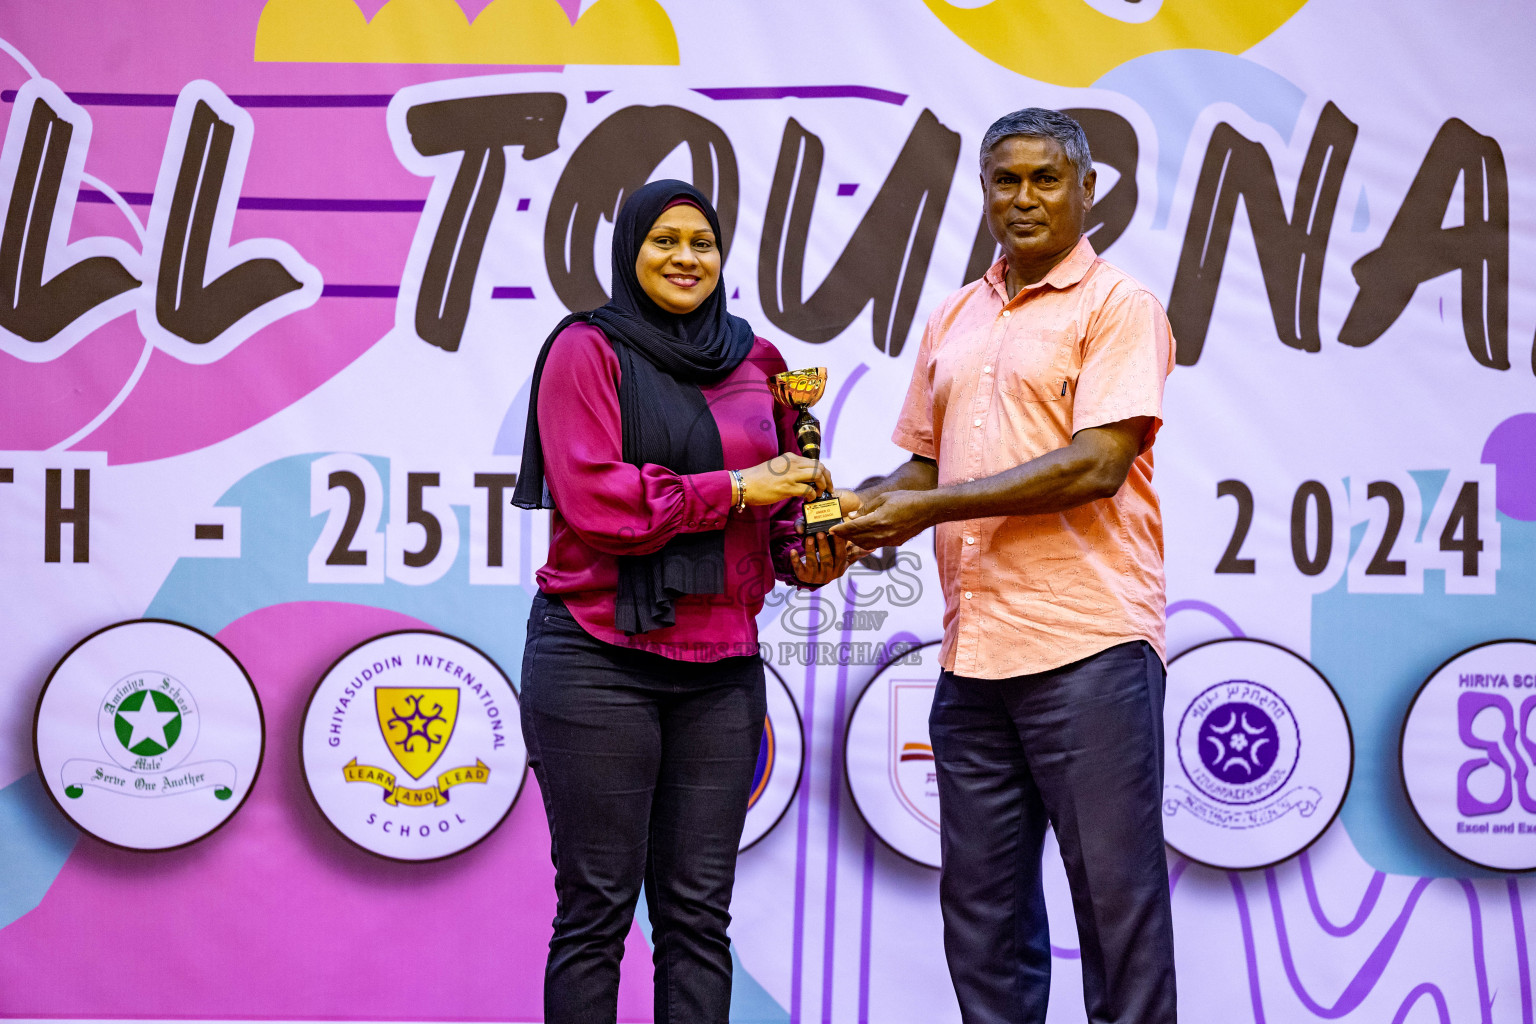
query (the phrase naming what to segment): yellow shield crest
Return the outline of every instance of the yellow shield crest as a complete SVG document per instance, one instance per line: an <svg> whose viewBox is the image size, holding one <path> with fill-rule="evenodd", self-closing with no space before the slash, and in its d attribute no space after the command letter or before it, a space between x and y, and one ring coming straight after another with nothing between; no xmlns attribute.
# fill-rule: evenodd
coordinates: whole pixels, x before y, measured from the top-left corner
<svg viewBox="0 0 1536 1024"><path fill-rule="evenodd" d="M453 733L459 706L459 690L452 687L377 687L375 693L377 718L384 738L397 763L414 778L419 779L437 762Z"/></svg>

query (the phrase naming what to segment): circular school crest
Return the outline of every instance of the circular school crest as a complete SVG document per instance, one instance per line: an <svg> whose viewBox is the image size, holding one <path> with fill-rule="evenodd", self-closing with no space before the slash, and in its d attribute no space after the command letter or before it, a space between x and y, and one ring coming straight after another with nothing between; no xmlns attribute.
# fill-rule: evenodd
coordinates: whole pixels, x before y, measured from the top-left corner
<svg viewBox="0 0 1536 1024"><path fill-rule="evenodd" d="M846 779L856 808L876 837L899 855L931 868L940 867L940 811L934 755L928 731L928 720L936 685L933 670L908 667L918 663L915 647L907 655L881 668L862 692L850 714L844 752Z"/></svg>
<svg viewBox="0 0 1536 1024"><path fill-rule="evenodd" d="M1255 868L1282 861L1310 845L1330 824L1342 804L1352 769L1352 739L1343 707L1328 682L1307 661L1277 645L1252 639L1214 641L1189 650L1169 663L1164 716L1167 757L1163 805L1165 837L1169 845L1192 860L1229 869Z"/></svg>
<svg viewBox="0 0 1536 1024"><path fill-rule="evenodd" d="M457 854L483 840L506 817L521 791L527 765L515 691L495 663L473 646L448 635L425 631L402 631L378 636L348 651L320 678L306 710L301 739L301 761L308 788L322 814L347 840L378 856L405 861L435 860Z"/></svg>
<svg viewBox="0 0 1536 1024"><path fill-rule="evenodd" d="M1436 669L1419 689L1404 719L1400 745L1400 768L1410 806L1427 831L1450 852L1480 867L1503 871L1525 871L1536 868L1536 643L1514 639L1488 642L1463 650Z"/></svg>
<svg viewBox="0 0 1536 1024"><path fill-rule="evenodd" d="M39 771L59 808L81 829L112 845L141 850L169 849L197 841L221 826L243 805L259 768L264 746L264 728L259 701L247 673L231 653L214 639L191 627L163 620L137 620L108 627L82 640L55 666L39 697L33 740Z"/></svg>

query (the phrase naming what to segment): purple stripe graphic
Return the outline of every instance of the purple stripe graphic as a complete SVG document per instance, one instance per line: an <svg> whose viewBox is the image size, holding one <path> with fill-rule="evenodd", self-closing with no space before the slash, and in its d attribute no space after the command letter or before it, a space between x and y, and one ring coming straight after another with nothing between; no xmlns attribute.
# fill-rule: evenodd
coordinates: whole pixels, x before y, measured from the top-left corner
<svg viewBox="0 0 1536 1024"><path fill-rule="evenodd" d="M898 105L905 104L907 94L872 87L852 85L798 86L698 88L693 91L715 100L742 100L796 98L858 98ZM386 108L392 98L392 94L231 94L229 99L243 108ZM104 106L174 108L178 94L162 93L93 92L69 92L68 99L82 106ZM594 102L610 90L589 90L584 94L588 103ZM0 101L10 103L15 101L17 90L4 90L0 95Z"/></svg>
<svg viewBox="0 0 1536 1024"><path fill-rule="evenodd" d="M839 860L840 816L842 801L842 788L848 670L848 660L840 659L836 680L834 715L832 726L832 747L829 759L828 824L824 915L822 1013L823 1022L832 1020L837 882ZM852 620L851 615L844 620L840 641L845 645L851 642ZM851 579L848 584L847 605L850 609L857 605L857 586Z"/></svg>
<svg viewBox="0 0 1536 1024"><path fill-rule="evenodd" d="M1190 861L1181 857L1169 872L1169 884L1170 896L1175 890L1179 881L1191 863Z"/></svg>
<svg viewBox="0 0 1536 1024"><path fill-rule="evenodd" d="M229 96L230 101L245 108L386 108L393 97L389 94L240 94ZM173 108L178 98L176 94L107 92L70 92L66 94L71 101L82 106L154 107ZM4 90L0 95L0 102L14 102L17 90Z"/></svg>
<svg viewBox="0 0 1536 1024"><path fill-rule="evenodd" d="M797 818L795 889L793 924L790 1024L800 1023L803 987L805 911L809 816L809 771L807 771L806 790L800 796ZM810 658L806 667L803 701L804 764L811 765L814 742L815 690L817 671L816 658ZM813 646L818 642L822 627L819 603L811 605L809 641Z"/></svg>
<svg viewBox="0 0 1536 1024"><path fill-rule="evenodd" d="M399 285L366 285L324 284L322 290L322 297L383 298L398 299Z"/></svg>
<svg viewBox="0 0 1536 1024"><path fill-rule="evenodd" d="M872 830L866 828L862 863L863 873L862 879L858 1003L858 1024L869 1024L869 1006L873 892L874 888L875 838Z"/></svg>
<svg viewBox="0 0 1536 1024"><path fill-rule="evenodd" d="M1440 1024L1451 1024L1451 1019L1445 997L1437 986L1426 982L1419 985L1412 989L1393 1017L1391 1024L1401 1024L1417 1002L1423 995L1429 995L1436 1006Z"/></svg>
<svg viewBox="0 0 1536 1024"><path fill-rule="evenodd" d="M1303 850L1298 860L1305 890L1314 919L1329 935L1337 937L1348 936L1358 930L1372 912L1381 894L1386 875L1376 871L1352 920L1347 925L1337 926L1328 920L1321 906L1313 875L1308 852Z"/></svg>
<svg viewBox="0 0 1536 1024"><path fill-rule="evenodd" d="M1467 898L1473 936L1473 951L1479 994L1482 1024L1492 1024L1491 1012L1494 998L1490 992L1484 953L1484 942L1480 902L1475 888L1472 882L1466 879L1457 880Z"/></svg>
<svg viewBox="0 0 1536 1024"><path fill-rule="evenodd" d="M1274 869L1265 869L1265 877L1284 969L1292 990L1310 1012L1323 1019L1337 1019L1355 1010L1370 993L1380 978L1400 942L1416 904L1432 880L1424 877L1417 881L1397 917L1333 1005L1326 1008L1307 992L1296 971ZM1483 1020L1488 1021L1486 1009L1486 972L1482 963L1480 915L1475 908L1475 893L1470 893L1474 906L1474 946L1478 967L1479 985L1485 1007Z"/></svg>
<svg viewBox="0 0 1536 1024"><path fill-rule="evenodd" d="M338 199L295 197L239 197L238 208L248 210L317 212L390 212L421 213L425 207L425 200L409 199ZM92 187L80 187L77 200L84 203L113 204L113 199ZM133 206L150 206L153 199L153 192L118 192L124 201Z"/></svg>
<svg viewBox="0 0 1536 1024"><path fill-rule="evenodd" d="M1226 873L1236 901L1244 946L1251 1005L1255 1024L1266 1024L1262 1001L1255 941L1249 907L1240 872L1230 871Z"/></svg>
<svg viewBox="0 0 1536 1024"><path fill-rule="evenodd" d="M1515 946L1521 992L1523 1024L1533 1024L1533 1005L1529 955L1527 947L1523 910L1517 879L1511 876L1506 882L1510 900L1513 928L1515 935Z"/></svg>
<svg viewBox="0 0 1536 1024"><path fill-rule="evenodd" d="M1222 625L1236 638L1245 638L1245 634L1232 618L1220 609L1213 605L1203 601L1193 600L1181 600L1169 605L1166 610L1166 616L1169 617L1178 612L1187 610L1202 611L1214 618Z"/></svg>
<svg viewBox="0 0 1536 1024"><path fill-rule="evenodd" d="M1322 1019L1340 1019L1357 1009L1370 994L1393 957L1420 898L1435 879L1421 877L1414 884L1398 914L1334 1004L1326 1008L1307 992L1296 971L1275 870L1264 870L1282 963L1291 989L1311 1014ZM1492 1008L1497 994L1490 991L1480 899L1471 879L1455 879L1466 897L1472 937L1472 960L1478 988L1480 1022L1492 1024ZM1256 1024L1265 1024L1258 975L1258 961L1248 903L1240 872L1228 872L1242 928L1251 996ZM1301 865L1313 918L1331 935L1340 936L1354 932L1371 913L1379 899L1381 875L1374 877L1353 920L1347 926L1334 926L1326 919L1318 902L1305 853ZM1522 1021L1529 1024L1533 1012L1522 906L1517 881L1509 878L1507 884L1516 939L1516 959L1520 969ZM1452 1018L1443 992L1431 983L1420 983L1407 994L1392 1019L1392 1024L1402 1024L1418 1002L1427 996L1433 1001L1440 1024L1450 1024Z"/></svg>
<svg viewBox="0 0 1536 1024"><path fill-rule="evenodd" d="M839 390L834 400L824 428L823 451L824 457L829 457L832 452L832 442L843 406L853 387L869 369L867 365L861 362L850 374Z"/></svg>
<svg viewBox="0 0 1536 1024"><path fill-rule="evenodd" d="M725 88L697 88L692 90L714 100L748 100L794 98L853 98L866 99L898 105L904 104L908 94L870 87L850 85L828 86L729 87Z"/></svg>
<svg viewBox="0 0 1536 1024"><path fill-rule="evenodd" d="M534 290L530 287L524 286L502 286L492 288L492 299L531 299L535 298Z"/></svg>
<svg viewBox="0 0 1536 1024"><path fill-rule="evenodd" d="M77 193L77 201L84 203L115 205L111 197L93 188L82 186ZM151 204L153 197L153 193L147 192L131 192L119 191L118 196L131 206L147 206Z"/></svg>
<svg viewBox="0 0 1536 1024"><path fill-rule="evenodd" d="M241 197L238 202L239 209L317 212L390 212L419 213L425 209L425 200L409 199L338 199L271 197Z"/></svg>

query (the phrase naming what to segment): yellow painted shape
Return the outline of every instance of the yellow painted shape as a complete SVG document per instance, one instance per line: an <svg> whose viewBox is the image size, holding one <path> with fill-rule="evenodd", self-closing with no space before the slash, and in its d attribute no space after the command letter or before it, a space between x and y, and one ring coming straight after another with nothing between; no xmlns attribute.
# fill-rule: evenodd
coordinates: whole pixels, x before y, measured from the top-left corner
<svg viewBox="0 0 1536 1024"><path fill-rule="evenodd" d="M369 22L352 0L268 0L261 14L255 39L255 60L265 62L547 65L584 64L679 64L678 44L671 21L657 0L599 0L572 25L557 0L493 0L471 23L456 0L390 0Z"/></svg>
<svg viewBox="0 0 1536 1024"><path fill-rule="evenodd" d="M1070 87L1086 87L1125 62L1149 53L1178 49L1203 49L1238 54L1263 40L1301 8L1307 0L1166 0L1156 15L1142 24L1126 23L1099 12L1081 0L996 0L979 8L958 8L943 0L923 0L940 21L973 49L1004 67L1037 80Z"/></svg>

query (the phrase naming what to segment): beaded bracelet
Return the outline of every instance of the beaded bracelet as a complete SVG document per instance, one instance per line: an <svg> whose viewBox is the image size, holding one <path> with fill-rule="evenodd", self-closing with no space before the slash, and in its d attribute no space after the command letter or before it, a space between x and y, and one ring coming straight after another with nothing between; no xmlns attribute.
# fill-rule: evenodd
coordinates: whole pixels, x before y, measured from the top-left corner
<svg viewBox="0 0 1536 1024"><path fill-rule="evenodd" d="M741 513L745 512L747 506L746 501L745 489L742 475L739 470L731 469L730 473L733 485L733 500L735 504L734 512Z"/></svg>

